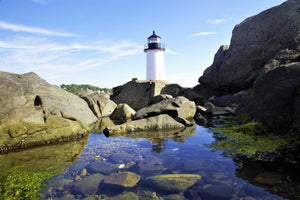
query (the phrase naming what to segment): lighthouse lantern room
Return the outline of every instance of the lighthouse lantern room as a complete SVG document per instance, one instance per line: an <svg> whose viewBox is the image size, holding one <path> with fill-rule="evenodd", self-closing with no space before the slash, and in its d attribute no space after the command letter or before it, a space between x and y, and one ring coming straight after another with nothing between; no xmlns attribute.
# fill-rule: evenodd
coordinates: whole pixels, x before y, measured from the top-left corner
<svg viewBox="0 0 300 200"><path fill-rule="evenodd" d="M165 49L163 44L161 42L161 37L157 36L153 30L153 34L149 37L148 38L148 42L145 46L144 52L146 53L146 80L150 81L151 80L165 80L165 72L164 53Z"/></svg>

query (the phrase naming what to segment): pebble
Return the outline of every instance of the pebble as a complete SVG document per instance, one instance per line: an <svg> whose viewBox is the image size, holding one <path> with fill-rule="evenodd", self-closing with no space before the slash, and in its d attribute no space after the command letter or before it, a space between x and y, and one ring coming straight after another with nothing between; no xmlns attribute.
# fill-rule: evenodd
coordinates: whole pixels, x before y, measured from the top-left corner
<svg viewBox="0 0 300 200"><path fill-rule="evenodd" d="M118 168L120 169L124 169L125 168L125 164L120 164Z"/></svg>

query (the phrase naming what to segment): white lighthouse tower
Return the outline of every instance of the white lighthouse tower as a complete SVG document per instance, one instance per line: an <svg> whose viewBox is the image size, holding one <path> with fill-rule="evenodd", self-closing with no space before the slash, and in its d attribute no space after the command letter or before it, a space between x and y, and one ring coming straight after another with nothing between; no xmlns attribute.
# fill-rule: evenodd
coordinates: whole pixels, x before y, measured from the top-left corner
<svg viewBox="0 0 300 200"><path fill-rule="evenodd" d="M157 36L153 30L153 34L149 37L148 38L148 42L146 46L145 47L144 51L146 54L146 79L147 81L154 80L165 80L165 72L164 53L165 49L161 42L161 37Z"/></svg>

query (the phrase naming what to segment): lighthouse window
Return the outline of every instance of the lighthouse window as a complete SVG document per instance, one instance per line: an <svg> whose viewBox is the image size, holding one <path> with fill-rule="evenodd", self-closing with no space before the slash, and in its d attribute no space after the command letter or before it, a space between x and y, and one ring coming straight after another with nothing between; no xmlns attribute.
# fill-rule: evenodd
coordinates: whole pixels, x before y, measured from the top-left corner
<svg viewBox="0 0 300 200"><path fill-rule="evenodd" d="M160 42L160 38L151 38L150 40L149 38L149 43L159 43Z"/></svg>

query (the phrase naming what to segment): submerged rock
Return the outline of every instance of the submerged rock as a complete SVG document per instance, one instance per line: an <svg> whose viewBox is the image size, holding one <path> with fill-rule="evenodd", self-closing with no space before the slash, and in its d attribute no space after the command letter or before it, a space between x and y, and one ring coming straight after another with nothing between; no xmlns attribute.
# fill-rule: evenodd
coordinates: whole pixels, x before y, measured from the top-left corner
<svg viewBox="0 0 300 200"><path fill-rule="evenodd" d="M104 183L107 184L117 185L122 186L127 188L128 187L132 187L136 185L139 181L141 177L139 175L132 172L118 172L120 173L115 173L111 174L104 179Z"/></svg>
<svg viewBox="0 0 300 200"><path fill-rule="evenodd" d="M154 187L158 189L158 190L162 190L170 192L178 192L183 191L195 184L197 181L201 179L201 176L196 174L166 174L164 175L159 175L150 177L146 179L149 184Z"/></svg>
<svg viewBox="0 0 300 200"><path fill-rule="evenodd" d="M3 72L0 72L0 152L16 148L21 148L44 144L57 141L64 140L68 138L81 137L89 132L86 131L91 129L97 119L90 109L85 101L79 97L55 86L49 84L34 73L29 73L21 75Z"/></svg>
<svg viewBox="0 0 300 200"><path fill-rule="evenodd" d="M94 194L98 191L98 187L101 181L104 180L105 176L101 174L97 173L93 174L84 178L83 179L76 182L75 183L73 188L73 192L75 193L79 193L85 195L89 195Z"/></svg>
<svg viewBox="0 0 300 200"><path fill-rule="evenodd" d="M108 199L110 200L139 200L139 198L135 193L131 192L126 192L126 193L111 197L111 198Z"/></svg>
<svg viewBox="0 0 300 200"><path fill-rule="evenodd" d="M115 165L111 163L100 161L102 160L99 160L91 163L90 164L87 168L89 172L96 173L108 174L118 171L118 167Z"/></svg>
<svg viewBox="0 0 300 200"><path fill-rule="evenodd" d="M201 193L201 198L205 199L206 200L217 200L215 199L222 200L226 200L231 199L233 193L230 187L224 184L220 184L216 185L212 185L204 188L202 192Z"/></svg>

